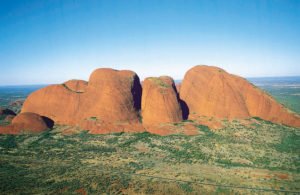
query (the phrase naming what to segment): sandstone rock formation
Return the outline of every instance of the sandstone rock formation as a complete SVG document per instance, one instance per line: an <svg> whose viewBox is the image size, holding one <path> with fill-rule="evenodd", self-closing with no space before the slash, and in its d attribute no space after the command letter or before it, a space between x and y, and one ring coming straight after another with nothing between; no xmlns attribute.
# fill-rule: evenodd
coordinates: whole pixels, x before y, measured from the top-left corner
<svg viewBox="0 0 300 195"><path fill-rule="evenodd" d="M45 116L53 120L57 123L64 124L72 124L77 121L76 116L80 113L79 106L79 102L81 99L81 94L72 91L67 89L62 85L52 85L38 90L29 95L25 101L21 110L21 113L26 112L31 112L36 113L42 116Z"/></svg>
<svg viewBox="0 0 300 195"><path fill-rule="evenodd" d="M143 83L142 106L142 118L143 124L147 125L163 123L171 123L178 122L182 120L182 112L175 85L173 79L170 77L165 76L161 77L154 77L146 78Z"/></svg>
<svg viewBox="0 0 300 195"><path fill-rule="evenodd" d="M266 93L250 83L245 79L228 73L222 69L210 66L196 66L188 71L185 76L180 89L180 97L187 105L189 109L189 113L198 114L196 115L210 117L232 119L242 119L256 116L266 120L292 126L300 127L300 118L297 114L292 113Z"/></svg>
<svg viewBox="0 0 300 195"><path fill-rule="evenodd" d="M96 117L102 121L115 122L138 122L138 112L141 106L141 95L142 91L139 78L136 73L127 70L119 71L111 69L103 69L105 68L96 70L91 74L87 90L83 95L83 101L84 103L81 108L82 114L83 118Z"/></svg>
<svg viewBox="0 0 300 195"><path fill-rule="evenodd" d="M26 113L22 113L18 115L12 120L12 124L20 129L24 130L28 130L32 132L41 132L47 129L48 128L47 124L42 117L37 114L33 113L28 113L28 112Z"/></svg>
<svg viewBox="0 0 300 195"><path fill-rule="evenodd" d="M169 77L153 77L145 79L143 83L143 95L140 82L136 73L126 70L121 71L105 68L95 70L91 75L88 82L80 80L71 80L61 84L48 86L32 93L24 102L21 113L32 112L49 118L59 124L66 124L89 130L93 133L124 132L138 132L147 131L163 135L181 132L194 135L197 131L195 124L188 124L172 125L172 123L180 122L188 117L198 124L204 124L217 129L222 126L222 119L246 119L254 116L277 123L300 127L299 116L290 112L270 96L244 79L228 73L220 68L208 66L196 66L187 72L182 83L175 86L173 79ZM179 99L176 88L181 91ZM184 127L188 130L183 131Z"/></svg>
<svg viewBox="0 0 300 195"><path fill-rule="evenodd" d="M46 119L45 119L39 115L38 114L25 112L18 115L12 119L12 123L10 125L4 126L0 126L0 134L19 134L24 132L29 133L39 133L44 131L52 127L48 126Z"/></svg>
<svg viewBox="0 0 300 195"><path fill-rule="evenodd" d="M95 71L91 74L88 85L83 81L73 80L60 85L52 85L41 89L32 93L25 101L21 112L33 112L52 119L59 124L79 125L83 120L96 119L103 122L114 123L126 122L131 123L136 123L139 121L138 114L141 102L141 86L138 76L134 72L125 70L121 71L106 68L102 68Z"/></svg>
<svg viewBox="0 0 300 195"><path fill-rule="evenodd" d="M70 80L62 84L66 87L66 88L70 90L78 93L82 93L85 92L86 88L88 84L89 83L83 80L77 80L73 79L75 80Z"/></svg>
<svg viewBox="0 0 300 195"><path fill-rule="evenodd" d="M144 132L146 131L144 127L141 123L127 123L107 122L102 121L98 120L90 119L88 120L82 120L79 125L82 128L80 129L84 129L89 130L89 133L94 134L116 133L119 132L129 132L133 133Z"/></svg>

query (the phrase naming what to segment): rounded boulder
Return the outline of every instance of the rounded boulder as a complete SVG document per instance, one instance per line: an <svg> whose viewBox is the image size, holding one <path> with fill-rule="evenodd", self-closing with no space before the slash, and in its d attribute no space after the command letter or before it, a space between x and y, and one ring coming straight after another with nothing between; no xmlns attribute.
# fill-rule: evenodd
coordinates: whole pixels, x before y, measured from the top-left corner
<svg viewBox="0 0 300 195"><path fill-rule="evenodd" d="M47 123L45 121L40 115L33 113L22 113L18 115L12 120L12 125L19 129L21 131L31 132L35 133L42 132L48 129Z"/></svg>

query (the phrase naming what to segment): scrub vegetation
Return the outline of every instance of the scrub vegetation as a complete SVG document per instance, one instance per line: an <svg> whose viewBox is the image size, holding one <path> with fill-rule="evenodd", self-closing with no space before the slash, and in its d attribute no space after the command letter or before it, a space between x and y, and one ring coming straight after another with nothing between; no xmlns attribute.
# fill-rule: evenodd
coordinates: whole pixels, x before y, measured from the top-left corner
<svg viewBox="0 0 300 195"><path fill-rule="evenodd" d="M204 125L199 125L199 135L192 136L180 135L161 136L152 134L146 132L133 134L125 133L120 133L100 135L92 135L85 131L79 131L75 134L69 135L64 135L64 129L71 128L66 126L55 126L53 130L36 135L0 135L0 190L2 194L41 193L53 194L62 193L95 193L138 194L142 193L151 194L213 193L222 194L234 193L247 194L274 193L266 190L276 190L299 191L300 171L299 157L300 139L300 129L277 125L261 120L256 120L253 124L244 125L236 121L230 123L225 121L226 125L223 129L213 131ZM224 185L251 188L247 189L231 187L224 187ZM204 185L213 183L220 186Z"/></svg>

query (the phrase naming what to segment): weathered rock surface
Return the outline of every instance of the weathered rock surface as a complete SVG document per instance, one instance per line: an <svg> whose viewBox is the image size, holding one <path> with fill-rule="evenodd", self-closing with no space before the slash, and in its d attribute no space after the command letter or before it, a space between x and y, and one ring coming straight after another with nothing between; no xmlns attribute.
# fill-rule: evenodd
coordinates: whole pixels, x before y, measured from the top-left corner
<svg viewBox="0 0 300 195"><path fill-rule="evenodd" d="M163 123L171 123L178 122L182 120L182 112L175 85L173 79L170 77L165 76L161 77L154 77L146 78L143 83L142 106L142 119L144 125L149 125Z"/></svg>
<svg viewBox="0 0 300 195"><path fill-rule="evenodd" d="M134 72L125 70L121 71L106 68L102 68L94 71L91 75L87 87L85 82L76 80L72 80L60 85L52 85L41 89L29 95L24 104L21 112L33 112L52 119L59 124L79 125L84 120L88 120L91 118L96 118L101 121L113 123L123 122L136 123L139 121L138 112L140 108L141 98L141 86L138 76Z"/></svg>
<svg viewBox="0 0 300 195"><path fill-rule="evenodd" d="M83 129L88 129L90 134L103 134L108 133L127 132L136 133L140 132L144 132L146 131L142 124L140 123L126 123L107 122L91 119L87 120L82 120L80 124L80 127Z"/></svg>
<svg viewBox="0 0 300 195"><path fill-rule="evenodd" d="M190 113L196 114L200 116L231 119L242 119L256 116L266 120L287 125L299 127L300 125L300 119L298 115L292 113L283 106L277 102L270 96L250 83L245 79L228 73L222 69L210 66L196 66L188 71L185 76L180 89L180 97L187 105Z"/></svg>
<svg viewBox="0 0 300 195"><path fill-rule="evenodd" d="M48 126L46 119L45 119L39 115L38 114L25 112L18 115L12 119L12 123L10 125L4 126L0 126L0 134L11 134L30 133L39 133L44 131L51 127Z"/></svg>
<svg viewBox="0 0 300 195"><path fill-rule="evenodd" d="M28 112L26 113L22 113L18 115L12 120L12 124L16 127L17 127L21 130L27 130L31 132L41 132L49 128L43 118L39 115L34 113L30 113Z"/></svg>
<svg viewBox="0 0 300 195"><path fill-rule="evenodd" d="M66 88L72 91L79 93L81 93L85 91L88 84L89 83L83 80L77 80L73 79L75 80L70 80L62 84L66 87Z"/></svg>
<svg viewBox="0 0 300 195"><path fill-rule="evenodd" d="M22 108L21 113L26 112L31 112L36 113L42 116L45 116L53 120L59 124L73 124L78 120L77 116L80 112L79 108L79 103L81 99L81 94L72 91L67 89L62 85L52 85L38 90L29 95L25 101Z"/></svg>
<svg viewBox="0 0 300 195"><path fill-rule="evenodd" d="M82 99L83 104L80 106L81 118L97 117L99 119L106 122L138 122L138 112L141 106L141 95L142 91L139 78L136 73L127 70L119 71L106 68L98 69L93 72L90 77L88 86L86 92L82 94Z"/></svg>

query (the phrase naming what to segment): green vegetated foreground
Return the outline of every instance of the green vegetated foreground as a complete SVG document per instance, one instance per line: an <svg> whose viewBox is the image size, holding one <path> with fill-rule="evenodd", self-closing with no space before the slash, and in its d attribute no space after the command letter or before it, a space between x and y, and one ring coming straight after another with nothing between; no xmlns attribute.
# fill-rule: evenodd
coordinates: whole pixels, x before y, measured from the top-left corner
<svg viewBox="0 0 300 195"><path fill-rule="evenodd" d="M276 194L300 191L300 163L299 159L300 149L300 129L277 125L257 119L257 123L249 125L243 125L236 121L232 123L227 123L226 128L216 131L212 131L206 127L199 125L199 135L193 136L180 135L162 136L146 133L139 133L135 134L123 133L100 135L92 135L80 130L77 134L67 135L61 134L68 126L57 126L51 131L36 135L0 135L0 194L106 194L183 194L187 193L196 194Z"/></svg>
<svg viewBox="0 0 300 195"><path fill-rule="evenodd" d="M284 105L288 108L296 113L300 114L300 95L299 90L300 92L300 87L296 88L291 88L293 87L288 88L288 87L283 88L268 86L264 86L264 90L273 95L276 100Z"/></svg>

